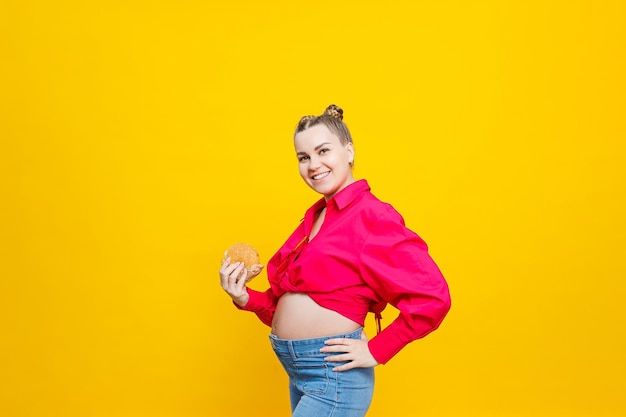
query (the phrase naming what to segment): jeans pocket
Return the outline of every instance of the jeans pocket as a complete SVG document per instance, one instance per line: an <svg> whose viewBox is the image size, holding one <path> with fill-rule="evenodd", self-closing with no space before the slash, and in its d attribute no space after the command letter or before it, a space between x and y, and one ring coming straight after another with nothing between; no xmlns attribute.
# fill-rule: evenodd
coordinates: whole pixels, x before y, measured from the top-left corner
<svg viewBox="0 0 626 417"><path fill-rule="evenodd" d="M322 395L326 393L329 383L328 366L325 364L296 364L295 367L297 378L296 383L300 391L306 394L313 394Z"/></svg>

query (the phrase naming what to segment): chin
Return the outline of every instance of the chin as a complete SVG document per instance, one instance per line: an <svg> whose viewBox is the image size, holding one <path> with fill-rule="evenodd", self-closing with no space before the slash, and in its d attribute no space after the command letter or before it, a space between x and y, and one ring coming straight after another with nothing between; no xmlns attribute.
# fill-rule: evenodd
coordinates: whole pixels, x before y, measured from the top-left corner
<svg viewBox="0 0 626 417"><path fill-rule="evenodd" d="M322 195L326 195L327 194L325 189L322 187L317 187L313 185L309 184L310 188L317 193Z"/></svg>
<svg viewBox="0 0 626 417"><path fill-rule="evenodd" d="M318 192L323 195L325 196L323 197L329 198L333 196L337 193L337 190L335 189L325 189L323 190L319 190Z"/></svg>

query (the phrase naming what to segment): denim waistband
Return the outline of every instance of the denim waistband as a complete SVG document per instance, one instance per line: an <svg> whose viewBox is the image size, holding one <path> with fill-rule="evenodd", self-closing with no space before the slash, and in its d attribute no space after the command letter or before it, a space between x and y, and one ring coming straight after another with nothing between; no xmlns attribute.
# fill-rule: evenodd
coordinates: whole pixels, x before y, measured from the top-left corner
<svg viewBox="0 0 626 417"><path fill-rule="evenodd" d="M272 346L274 350L277 354L283 353L288 354L293 357L317 355L325 356L318 351L321 347L325 346L324 341L335 338L341 338L360 339L363 329L361 326L360 328L354 331L346 333L315 338L303 339L282 339L273 334L269 335Z"/></svg>
<svg viewBox="0 0 626 417"><path fill-rule="evenodd" d="M282 339L273 334L270 334L270 337L273 343L285 345L290 344L295 346L299 346L316 345L321 343L323 344L325 340L336 338L341 338L360 339L363 328L361 327L351 332L333 335L316 338L298 339Z"/></svg>

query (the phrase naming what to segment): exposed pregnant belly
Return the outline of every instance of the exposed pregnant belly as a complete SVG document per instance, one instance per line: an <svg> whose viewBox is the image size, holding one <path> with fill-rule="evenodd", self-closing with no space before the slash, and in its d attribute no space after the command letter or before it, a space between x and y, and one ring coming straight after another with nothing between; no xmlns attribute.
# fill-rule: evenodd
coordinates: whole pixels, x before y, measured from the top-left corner
<svg viewBox="0 0 626 417"><path fill-rule="evenodd" d="M309 296L303 293L285 293L279 300L277 305L272 324L272 333L278 337L284 339L301 339L322 337L351 332L361 327L359 324L332 310L323 307L314 302Z"/></svg>

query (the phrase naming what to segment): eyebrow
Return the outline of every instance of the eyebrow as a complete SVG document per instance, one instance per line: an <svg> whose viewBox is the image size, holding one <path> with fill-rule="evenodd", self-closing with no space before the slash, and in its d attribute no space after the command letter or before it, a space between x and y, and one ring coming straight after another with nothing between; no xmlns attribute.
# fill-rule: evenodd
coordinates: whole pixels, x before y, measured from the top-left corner
<svg viewBox="0 0 626 417"><path fill-rule="evenodd" d="M324 142L324 143L318 145L313 149L316 151L322 147L326 145L330 145L332 144L328 142ZM297 152L297 155L304 154L306 154L306 152Z"/></svg>

